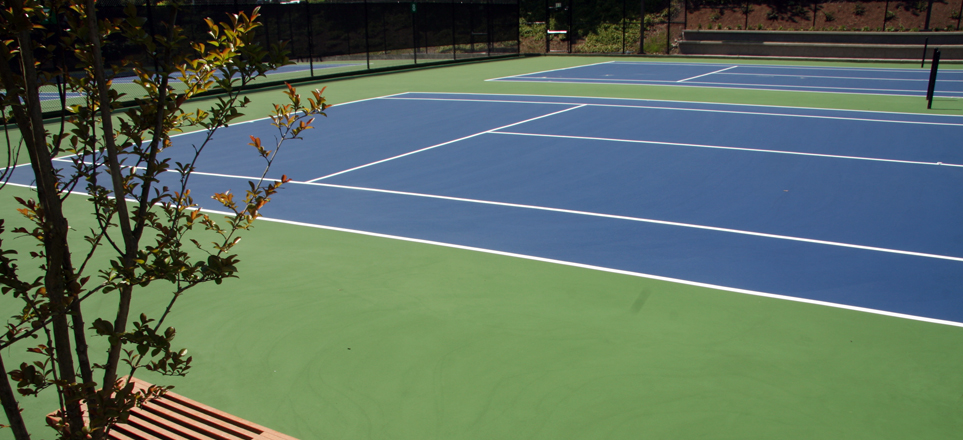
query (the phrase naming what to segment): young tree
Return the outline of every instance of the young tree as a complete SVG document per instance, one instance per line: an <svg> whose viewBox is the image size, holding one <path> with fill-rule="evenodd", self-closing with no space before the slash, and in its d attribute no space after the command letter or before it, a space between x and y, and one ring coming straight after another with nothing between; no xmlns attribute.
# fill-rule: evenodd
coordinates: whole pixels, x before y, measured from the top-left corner
<svg viewBox="0 0 963 440"><path fill-rule="evenodd" d="M154 387L145 392L135 392L128 379L140 368L166 375L185 375L192 358L172 346L175 330L163 325L178 298L195 286L237 276L238 257L233 253L241 232L249 227L287 178L267 179L267 173L283 142L297 138L328 105L317 89L305 102L290 84L285 92L289 103L276 106L271 118L278 131L270 148L253 136L250 144L264 161L264 172L239 201L229 191L212 196L232 213L220 221L199 210L188 187L196 162L216 131L242 116L241 109L249 103L240 91L254 79L289 61L279 46L268 51L253 42L259 11L229 15L223 24L206 18L208 33L204 41L188 41L177 23L180 1L167 2L164 21L142 16L129 4L124 19L98 20L95 0L6 0L0 14L0 111L5 123L16 126L13 136L5 129L9 165L1 177L9 179L21 151L26 150L36 187L36 198L16 199L31 227L13 229L13 233L33 238L39 248L29 255L39 277L19 268L18 253L0 242L0 293L22 300L22 309L8 320L0 341L0 350L21 341L38 359L7 371L0 356L0 399L16 440L28 439L16 393L26 397L53 387L62 408L55 428L60 439L106 438L113 424L124 421L132 408L171 387ZM147 311L132 319L131 301L135 292L158 281L171 287L167 308L148 317ZM84 300L94 295L110 295L117 301L113 320L84 321ZM131 107L118 111L125 97L112 86L113 74L132 71L144 94ZM63 115L56 124L44 124L40 94L53 88L59 94ZM140 55L107 65L102 50L110 39L122 41ZM84 232L82 246L70 238L68 215L92 215L98 226ZM65 212L64 203L75 191L87 194L91 213ZM195 145L172 145L171 133L199 129L207 135ZM187 107L191 99L216 88L222 93L207 110ZM88 331L106 339L109 350L100 357L88 352ZM169 154L173 149L188 149L190 160L172 163ZM213 234L214 242L205 246L196 234ZM143 13L158 15L149 2ZM83 98L68 105L67 94Z"/></svg>

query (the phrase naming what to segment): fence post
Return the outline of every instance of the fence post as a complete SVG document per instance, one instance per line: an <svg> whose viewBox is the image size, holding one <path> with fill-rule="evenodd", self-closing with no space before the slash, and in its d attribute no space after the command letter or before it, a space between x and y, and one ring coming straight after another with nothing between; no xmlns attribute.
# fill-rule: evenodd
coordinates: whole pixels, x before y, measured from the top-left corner
<svg viewBox="0 0 963 440"><path fill-rule="evenodd" d="M312 24L313 20L310 8L310 3L306 1L304 2L305 8L305 19L307 23L307 27L308 33L307 37L308 47L308 52L310 75L312 77L314 77L313 61L314 56L313 45L313 29Z"/></svg>
<svg viewBox="0 0 963 440"><path fill-rule="evenodd" d="M745 23L744 30L749 30L748 22L749 20L750 9L750 5L749 0L746 0L746 2L743 11L745 18Z"/></svg>
<svg viewBox="0 0 963 440"><path fill-rule="evenodd" d="M457 49L456 26L456 12L455 1L451 0L451 21L452 43L452 50L453 60L457 59L456 58Z"/></svg>
<svg viewBox="0 0 963 440"><path fill-rule="evenodd" d="M516 0L516 14L515 21L521 21L521 0ZM520 28L516 32L516 54L521 54L520 39Z"/></svg>
<svg viewBox="0 0 963 440"><path fill-rule="evenodd" d="M366 58L366 68L370 71L370 52L369 33L368 29L369 25L368 8L368 1L364 0L363 4L364 14L363 13L364 21L365 50ZM348 51L350 55L350 45L350 39L349 42L349 46Z"/></svg>
<svg viewBox="0 0 963 440"><path fill-rule="evenodd" d="M568 27L566 36L567 36L569 42L568 47L568 53L571 54L573 46L573 41L575 37L574 22L574 0L569 0L568 17Z"/></svg>
<svg viewBox="0 0 963 440"><path fill-rule="evenodd" d="M814 0L813 3L813 15L812 30L815 30L817 16L818 10L818 0Z"/></svg>
<svg viewBox="0 0 963 440"><path fill-rule="evenodd" d="M266 15L268 14L263 14L262 20L261 22L263 26L264 30L265 40L265 46L263 47L271 47L270 30L269 26L268 25L268 21Z"/></svg>
<svg viewBox="0 0 963 440"><path fill-rule="evenodd" d="M933 3L933 0L929 0L928 3L926 14L925 18L924 31L929 31L930 29L930 21Z"/></svg>
<svg viewBox="0 0 963 440"><path fill-rule="evenodd" d="M671 38L672 10L672 0L667 0L666 29L666 43L665 54L669 54L670 50Z"/></svg>
<svg viewBox="0 0 963 440"><path fill-rule="evenodd" d="M923 68L925 63L925 59L927 50L928 42L928 37L924 39L924 46L921 61L921 66L919 67Z"/></svg>
<svg viewBox="0 0 963 440"><path fill-rule="evenodd" d="M151 38L155 38L156 36L155 24L153 14L153 0L147 0L147 16ZM159 72L159 67L156 55L153 59L154 69L154 73ZM192 32L196 27L197 26L192 27Z"/></svg>
<svg viewBox="0 0 963 440"><path fill-rule="evenodd" d="M551 30L551 16L550 12L549 5L550 0L545 0L545 28L546 26L545 35L545 42L546 40L545 52L546 54L550 53L550 41L551 35L548 30Z"/></svg>
<svg viewBox="0 0 963 440"><path fill-rule="evenodd" d="M889 18L888 19L888 15L889 9L888 11L889 0L886 0L884 8L882 31L886 31L886 25Z"/></svg>
<svg viewBox="0 0 963 440"><path fill-rule="evenodd" d="M625 55L626 51L626 46L625 42L626 36L626 0L622 0L622 13L621 20L622 34L621 43L622 41L621 50L621 54Z"/></svg>
<svg viewBox="0 0 963 440"><path fill-rule="evenodd" d="M490 57L493 47L493 37L492 33L494 28L492 24L491 13L492 4L492 0L488 0L486 6L486 20L487 52L487 56Z"/></svg>
<svg viewBox="0 0 963 440"><path fill-rule="evenodd" d="M416 14L416 4L414 0L412 0L411 5L411 15L412 33L413 41L412 39L413 56L414 64L417 64L417 54L418 46L417 37Z"/></svg>
<svg viewBox="0 0 963 440"><path fill-rule="evenodd" d="M644 48L645 34L645 7L644 9L645 0L642 0L640 8L640 37L639 54L645 54Z"/></svg>

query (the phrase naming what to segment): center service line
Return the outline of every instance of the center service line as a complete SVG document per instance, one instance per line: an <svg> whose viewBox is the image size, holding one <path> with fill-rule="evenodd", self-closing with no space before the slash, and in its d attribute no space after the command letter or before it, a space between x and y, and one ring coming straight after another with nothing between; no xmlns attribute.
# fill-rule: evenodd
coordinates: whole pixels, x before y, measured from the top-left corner
<svg viewBox="0 0 963 440"><path fill-rule="evenodd" d="M494 128L488 130L445 142L409 152L370 163L345 170L317 178L306 181L306 183L314 183L321 180L375 165L407 156L436 148L489 133L502 129L511 127L532 121L544 118L566 112L586 106L588 104L583 104L525 120Z"/></svg>
<svg viewBox="0 0 963 440"><path fill-rule="evenodd" d="M714 74L722 72L738 67L739 66L731 66L726 68L700 75L684 79L675 82L683 82L694 79Z"/></svg>

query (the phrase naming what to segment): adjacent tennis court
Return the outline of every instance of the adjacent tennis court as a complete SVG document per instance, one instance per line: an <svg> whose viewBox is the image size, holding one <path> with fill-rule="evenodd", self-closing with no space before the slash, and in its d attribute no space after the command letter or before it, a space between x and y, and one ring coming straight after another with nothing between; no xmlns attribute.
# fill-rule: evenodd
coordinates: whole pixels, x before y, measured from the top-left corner
<svg viewBox="0 0 963 440"><path fill-rule="evenodd" d="M792 91L916 96L926 96L929 74L929 69L841 67L829 67L695 63L610 61L596 64L496 78L491 81L658 85ZM940 70L934 96L951 97L963 97L963 70Z"/></svg>

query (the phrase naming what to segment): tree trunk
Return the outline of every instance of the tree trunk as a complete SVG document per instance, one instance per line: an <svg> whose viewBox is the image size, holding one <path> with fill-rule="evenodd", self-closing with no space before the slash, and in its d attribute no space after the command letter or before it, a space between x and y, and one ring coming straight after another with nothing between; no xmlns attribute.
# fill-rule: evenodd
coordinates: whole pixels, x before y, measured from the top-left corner
<svg viewBox="0 0 963 440"><path fill-rule="evenodd" d="M44 126L36 72L32 50L34 44L28 27L19 26L18 36L24 83L24 97L27 113L19 112L17 122L21 129L35 175L39 201L44 211L45 225L44 249L46 256L46 271L44 283L54 316L53 323L56 359L61 380L69 384L76 382L76 378L71 347L71 336L66 311L70 301L66 298L66 284L63 269L70 257L67 245L68 225L62 211L62 203L58 192L56 175L53 169ZM66 419L73 430L79 428L84 424L79 402L70 387L65 387ZM13 2L14 16L22 15L22 2Z"/></svg>
<svg viewBox="0 0 963 440"><path fill-rule="evenodd" d="M24 423L18 402L9 383L6 370L2 360L2 355L0 355L0 385L0 397L6 416L14 435L15 440L29 440L30 436Z"/></svg>

